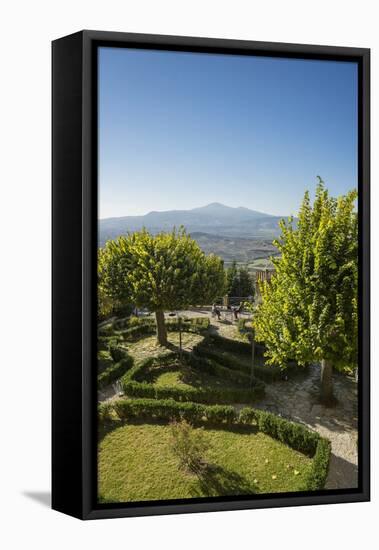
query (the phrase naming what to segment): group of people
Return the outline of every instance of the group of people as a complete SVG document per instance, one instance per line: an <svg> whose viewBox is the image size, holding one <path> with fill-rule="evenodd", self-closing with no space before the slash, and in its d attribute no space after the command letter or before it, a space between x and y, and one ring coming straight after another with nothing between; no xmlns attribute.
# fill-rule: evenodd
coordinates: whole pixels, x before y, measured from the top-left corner
<svg viewBox="0 0 379 550"><path fill-rule="evenodd" d="M232 306L228 305L226 311L228 311L232 313L235 320L239 319L238 315L242 313L243 309L243 303L239 303L241 304L238 306ZM218 320L221 320L221 307L214 303L212 306L212 316L214 317L216 316Z"/></svg>

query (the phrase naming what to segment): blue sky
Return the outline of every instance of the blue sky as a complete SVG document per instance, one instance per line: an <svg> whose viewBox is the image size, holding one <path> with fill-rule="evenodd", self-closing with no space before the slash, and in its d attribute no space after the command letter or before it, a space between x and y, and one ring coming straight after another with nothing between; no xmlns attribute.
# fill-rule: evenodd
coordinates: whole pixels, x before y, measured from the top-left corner
<svg viewBox="0 0 379 550"><path fill-rule="evenodd" d="M99 218L144 214L152 210L188 209L219 201L230 206L242 206L276 215L296 214L305 189L314 190L317 175L321 175L333 195L340 195L357 185L357 67L355 63L156 51L115 48L99 48Z"/></svg>

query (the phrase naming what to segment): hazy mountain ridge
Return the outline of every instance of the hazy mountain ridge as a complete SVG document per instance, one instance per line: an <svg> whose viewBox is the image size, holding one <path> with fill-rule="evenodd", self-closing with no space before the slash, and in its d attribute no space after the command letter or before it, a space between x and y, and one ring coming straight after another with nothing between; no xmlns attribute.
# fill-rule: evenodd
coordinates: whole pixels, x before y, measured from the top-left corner
<svg viewBox="0 0 379 550"><path fill-rule="evenodd" d="M235 237L255 239L271 239L279 235L278 223L282 216L275 216L249 209L245 207L231 207L218 203L212 203L205 206L188 210L152 211L145 215L139 216L129 216L103 219L99 221L99 246L105 245L106 240L115 238L130 231L138 231L144 227L151 232L169 231L176 227L183 225L189 233L204 233L222 238Z"/></svg>

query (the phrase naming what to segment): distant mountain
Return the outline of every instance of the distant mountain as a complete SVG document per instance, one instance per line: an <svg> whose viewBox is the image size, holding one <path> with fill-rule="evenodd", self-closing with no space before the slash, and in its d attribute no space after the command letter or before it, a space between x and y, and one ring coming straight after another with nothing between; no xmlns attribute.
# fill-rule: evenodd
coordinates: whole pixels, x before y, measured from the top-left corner
<svg viewBox="0 0 379 550"><path fill-rule="evenodd" d="M278 222L282 218L242 207L234 208L215 202L205 206L188 210L152 211L142 216L131 216L103 219L99 221L99 243L101 247L106 241L127 233L140 230L144 227L153 233L164 231L169 231L176 227L183 225L189 233L203 233L225 237L238 237L258 239L271 239L278 235Z"/></svg>

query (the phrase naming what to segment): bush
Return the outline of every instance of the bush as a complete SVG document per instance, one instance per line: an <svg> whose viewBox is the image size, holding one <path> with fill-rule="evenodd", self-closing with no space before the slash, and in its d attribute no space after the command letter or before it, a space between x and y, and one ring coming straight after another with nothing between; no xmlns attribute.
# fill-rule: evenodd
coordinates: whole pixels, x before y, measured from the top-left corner
<svg viewBox="0 0 379 550"><path fill-rule="evenodd" d="M201 430L194 431L193 427L189 422L182 418L180 421L175 420L170 424L171 431L170 436L170 446L173 453L179 460L179 466L184 469L197 473L205 462L204 455L209 448L209 444L207 443Z"/></svg>
<svg viewBox="0 0 379 550"><path fill-rule="evenodd" d="M207 389L193 388L180 388L177 386L167 386L161 387L145 382L135 382L131 381L126 383L123 381L122 385L124 393L131 397L141 397L160 400L163 399L173 399L180 402L193 402L214 404L219 403L236 403L240 402L247 403L251 403L261 396L262 392L261 388L248 390L242 389L217 389L211 388Z"/></svg>
<svg viewBox="0 0 379 550"><path fill-rule="evenodd" d="M108 323L103 325L98 329L98 335L104 337L113 335L114 333L113 323L111 322Z"/></svg>
<svg viewBox="0 0 379 550"><path fill-rule="evenodd" d="M135 399L131 400L123 399L119 399L113 402L113 409L121 420L136 419L134 418L145 419L167 420L166 421L185 419L193 424L205 422L214 425L230 424L236 420L236 414L233 406L211 405L207 405L191 402L185 402L181 403L172 399L163 399L159 400L151 399Z"/></svg>
<svg viewBox="0 0 379 550"><path fill-rule="evenodd" d="M184 418L193 423L200 422L203 418L205 414L204 410L204 406L194 403L179 403L171 399L167 400L137 399L132 400L120 399L114 402L113 408L119 418L123 421L136 418L141 419L152 419L169 421L173 419L177 419Z"/></svg>
<svg viewBox="0 0 379 550"><path fill-rule="evenodd" d="M246 342L235 340L224 337L217 334L213 334L207 338L207 343L212 344L217 348L221 349L235 353L242 353L251 355L251 345Z"/></svg>
<svg viewBox="0 0 379 550"><path fill-rule="evenodd" d="M141 324L128 328L122 332L122 335L125 341L134 341L139 339L143 336L153 335L156 332L155 325L150 323Z"/></svg>
<svg viewBox="0 0 379 550"><path fill-rule="evenodd" d="M114 328L122 331L123 338L128 341L134 341L139 339L144 336L152 335L156 333L156 329L155 320L151 318L144 318L132 317L128 319L119 320L114 323ZM187 321L182 319L181 323L181 328L182 332L192 332L201 334L209 328L210 322L209 318L193 318ZM166 327L168 332L178 332L180 327L178 320L166 320Z"/></svg>
<svg viewBox="0 0 379 550"><path fill-rule="evenodd" d="M119 361L108 368L100 374L99 374L97 379L98 389L101 389L105 387L123 376L133 365L133 358L126 354L124 358Z"/></svg>
<svg viewBox="0 0 379 550"><path fill-rule="evenodd" d="M222 351L214 346L209 344L213 340L208 340L208 344L207 346L207 341L202 342L195 347L194 351L199 355L210 359L228 368L239 372L245 375L249 381L250 375L251 367L245 363L237 361L239 360L224 354L226 353ZM254 376L266 382L272 382L283 378L283 372L279 367L255 365L254 368ZM251 357L251 346L249 352L249 357Z"/></svg>
<svg viewBox="0 0 379 550"><path fill-rule="evenodd" d="M173 386L165 386L160 387L146 381L147 372L154 366L161 366L169 364L174 360L179 360L179 355L174 352L162 355L156 358L149 358L142 361L129 370L122 379L122 387L127 396L134 397L156 399L174 399L181 402L218 403L222 404L239 402L246 403L251 403L264 395L264 384L260 381L254 380L252 389L226 388L197 388ZM183 353L183 358L192 368L205 371L211 374L221 376L228 379L250 385L250 379L245 377L242 373L236 373L219 365L213 364L189 353Z"/></svg>
<svg viewBox="0 0 379 550"><path fill-rule="evenodd" d="M306 482L305 490L319 490L324 488L328 473L330 459L331 449L331 444L329 440L320 437L317 444L316 450L314 455L313 460L311 471Z"/></svg>
<svg viewBox="0 0 379 550"><path fill-rule="evenodd" d="M227 424L231 424L236 421L237 417L236 412L233 406L214 405L206 407L205 414L206 419L209 423L217 425L225 423Z"/></svg>
<svg viewBox="0 0 379 550"><path fill-rule="evenodd" d="M117 346L117 344L111 343L109 346L109 352L114 362L119 362L127 356L127 351L122 348Z"/></svg>
<svg viewBox="0 0 379 550"><path fill-rule="evenodd" d="M111 402L107 401L108 402L103 402L98 404L98 417L100 421L105 422L106 422L112 419L112 414L113 406Z"/></svg>
<svg viewBox="0 0 379 550"><path fill-rule="evenodd" d="M112 366L114 361L109 351L104 350L100 350L97 354L97 368L99 373L103 372L104 371Z"/></svg>
<svg viewBox="0 0 379 550"><path fill-rule="evenodd" d="M241 410L239 416L239 422L246 424L252 424L257 426L260 431L280 441L301 452L310 456L314 455L320 436L316 433L299 424L289 421L269 412L248 407Z"/></svg>

